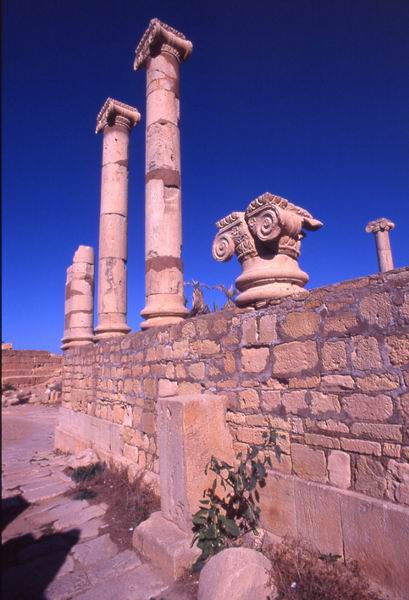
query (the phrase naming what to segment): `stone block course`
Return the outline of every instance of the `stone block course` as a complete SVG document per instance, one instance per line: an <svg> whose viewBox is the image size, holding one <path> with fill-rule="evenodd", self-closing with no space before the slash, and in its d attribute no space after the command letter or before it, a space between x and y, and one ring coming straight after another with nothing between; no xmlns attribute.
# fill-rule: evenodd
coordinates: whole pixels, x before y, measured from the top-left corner
<svg viewBox="0 0 409 600"><path fill-rule="evenodd" d="M390 459L409 461L409 391L409 373L404 362L409 324L404 318L405 303L399 297L409 299L408 269L388 273L314 290L304 297L287 297L271 306L250 312L235 310L199 316L161 330L150 330L101 341L97 345L67 350L64 357L63 397L65 410L84 420L68 426L66 418L59 428L58 439L63 439L66 427L66 444L88 447L90 439L104 453L122 464L146 465L158 471L157 412L158 399L182 395L222 392L227 398L227 420L236 448L244 449L250 444L263 442L262 434L269 426L287 435L281 463L272 455L274 470L341 490L347 483L348 462L351 470L350 489L377 498L380 487L367 485L362 460L358 471L358 458L369 458L380 464ZM378 477L386 481L384 500L392 504L407 502L405 483L396 479L388 470L380 470ZM345 466L342 480L338 463ZM101 422L101 433L95 435Z"/></svg>

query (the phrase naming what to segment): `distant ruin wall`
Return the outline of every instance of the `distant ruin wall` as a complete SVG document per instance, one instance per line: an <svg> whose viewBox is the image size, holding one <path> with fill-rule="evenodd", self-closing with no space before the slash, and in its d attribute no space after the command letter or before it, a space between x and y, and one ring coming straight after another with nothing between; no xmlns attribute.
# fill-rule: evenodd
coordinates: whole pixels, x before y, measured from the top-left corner
<svg viewBox="0 0 409 600"><path fill-rule="evenodd" d="M158 474L156 400L161 396L211 392L227 396L226 417L237 451L262 440L263 433L270 426L280 434L281 462L272 457L274 469L262 496L262 525L276 535L301 534L325 551L360 560L370 549L371 559L365 569L372 578L396 594L409 587L409 556L403 557L397 548L408 545L409 527L409 269L402 269L312 290L308 296L293 296L263 310L220 312L198 317L161 330L150 330L67 351L64 358L63 383L63 404L56 440L57 447L71 451L92 445L104 457L135 470L146 467Z"/></svg>
<svg viewBox="0 0 409 600"><path fill-rule="evenodd" d="M47 351L29 350L2 349L1 359L2 367L2 384L10 384L16 387L37 385L45 382L61 373L63 359L62 355L53 354Z"/></svg>

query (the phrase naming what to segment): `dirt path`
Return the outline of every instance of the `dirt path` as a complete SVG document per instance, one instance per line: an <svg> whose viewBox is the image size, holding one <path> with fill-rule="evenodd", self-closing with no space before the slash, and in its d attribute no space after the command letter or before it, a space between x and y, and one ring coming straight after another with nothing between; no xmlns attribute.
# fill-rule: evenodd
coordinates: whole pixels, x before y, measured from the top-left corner
<svg viewBox="0 0 409 600"><path fill-rule="evenodd" d="M132 550L119 551L110 538L103 518L107 506L103 504L90 504L85 500L75 500L64 495L74 485L64 473L67 457L53 453L54 428L58 417L58 408L33 405L23 405L2 409L2 564L2 597L6 600L95 600L148 600L156 598L166 600L192 600L191 595L181 585L173 584L151 565L143 562L140 556Z"/></svg>

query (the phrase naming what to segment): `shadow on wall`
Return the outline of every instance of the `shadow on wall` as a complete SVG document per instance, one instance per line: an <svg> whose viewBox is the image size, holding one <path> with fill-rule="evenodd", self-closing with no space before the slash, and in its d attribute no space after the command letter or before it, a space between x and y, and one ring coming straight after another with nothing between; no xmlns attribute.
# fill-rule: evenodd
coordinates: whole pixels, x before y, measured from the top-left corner
<svg viewBox="0 0 409 600"><path fill-rule="evenodd" d="M79 529L73 529L63 533L45 533L37 539L30 533L24 534L6 541L1 547L2 563L2 583L1 587L2 597L8 600L46 600L46 589L54 579L64 563L71 549L79 541L80 533ZM2 530L31 505L21 495L2 500L2 515L1 526Z"/></svg>

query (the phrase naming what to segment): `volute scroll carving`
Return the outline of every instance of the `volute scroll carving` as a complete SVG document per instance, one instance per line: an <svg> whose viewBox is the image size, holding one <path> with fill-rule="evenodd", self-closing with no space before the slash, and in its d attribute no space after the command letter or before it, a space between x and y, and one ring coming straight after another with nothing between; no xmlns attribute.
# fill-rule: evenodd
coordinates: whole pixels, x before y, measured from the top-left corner
<svg viewBox="0 0 409 600"><path fill-rule="evenodd" d="M217 222L216 225L220 232L217 234L213 243L213 257L218 261L222 262L230 260L235 252L239 261L242 262L248 258L257 255L254 240L247 225L244 212L233 212Z"/></svg>
<svg viewBox="0 0 409 600"><path fill-rule="evenodd" d="M235 252L244 272L236 279L236 287L241 292L237 297L236 301L239 306L257 306L270 300L302 291L308 280L308 275L299 268L297 260L300 254L301 242L306 235L303 229L313 231L321 227L322 223L316 219L307 211L276 195L265 193L253 200L244 212L234 212L217 222L216 225L219 230L213 244L213 255L216 260L221 261L229 260Z"/></svg>

